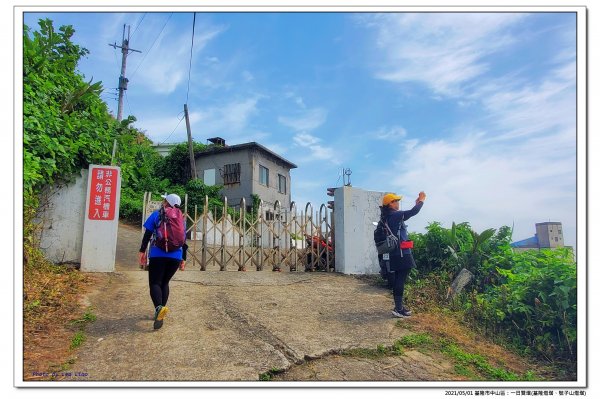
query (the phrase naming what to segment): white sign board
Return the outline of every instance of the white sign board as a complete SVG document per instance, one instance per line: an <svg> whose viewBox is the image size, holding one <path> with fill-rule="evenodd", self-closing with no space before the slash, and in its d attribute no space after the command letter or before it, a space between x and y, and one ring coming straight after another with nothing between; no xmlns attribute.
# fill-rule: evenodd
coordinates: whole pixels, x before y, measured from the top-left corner
<svg viewBox="0 0 600 399"><path fill-rule="evenodd" d="M97 165L90 165L89 168L87 189L81 262L81 272L114 272L118 227L121 180L120 167Z"/></svg>

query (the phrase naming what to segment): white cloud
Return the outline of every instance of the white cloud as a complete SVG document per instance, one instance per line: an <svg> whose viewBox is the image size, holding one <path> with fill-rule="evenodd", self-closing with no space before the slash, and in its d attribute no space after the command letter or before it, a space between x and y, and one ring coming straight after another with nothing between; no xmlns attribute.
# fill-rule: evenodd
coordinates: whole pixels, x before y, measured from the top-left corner
<svg viewBox="0 0 600 399"><path fill-rule="evenodd" d="M549 218L567 223L574 222L575 184L575 167L574 156L560 159L549 158L544 151L539 151L534 142L514 146L508 151L496 152L495 148L489 148L481 138L471 137L456 142L438 141L420 145L405 153L402 161L395 165L398 175L392 182L393 186L407 195L407 207L412 205L412 199L421 190L428 192L426 219L414 223L425 225L427 221L442 221L447 227L453 222L469 221L476 230L511 224L515 220L520 222L525 230L515 232L515 238L525 238L536 222L544 221ZM553 140L556 136L549 136L547 140Z"/></svg>
<svg viewBox="0 0 600 399"><path fill-rule="evenodd" d="M138 84L155 93L162 94L169 94L182 85L187 84L190 62L191 37L179 34L171 29L168 24L154 46L150 49L137 73ZM221 27L209 27L201 31L196 31L194 42L192 61L192 68L195 60L206 46L210 42L220 35L225 29Z"/></svg>
<svg viewBox="0 0 600 399"><path fill-rule="evenodd" d="M243 71L242 74L243 79L248 82L254 80L254 76L248 71Z"/></svg>
<svg viewBox="0 0 600 399"><path fill-rule="evenodd" d="M202 132L199 136L206 136L224 134L231 135L244 133L248 127L250 119L258 110L258 103L261 98L259 95L240 101L233 101L222 106L214 106L204 111L200 111L190 114L191 122L197 125L197 131Z"/></svg>
<svg viewBox="0 0 600 399"><path fill-rule="evenodd" d="M373 132L367 134L368 136L373 137L380 140L394 140L406 137L407 131L403 127L399 126L393 126L389 127L387 126L383 126Z"/></svg>
<svg viewBox="0 0 600 399"><path fill-rule="evenodd" d="M469 221L476 230L512 224L516 220L514 239L522 239L533 235L535 223L549 220L562 222L565 229L565 239L572 246L575 242L576 162L575 91L574 80L564 79L569 66L558 66L556 71L551 71L536 85L504 85L505 91L500 90L502 84L493 81L488 87L482 87L477 94L484 103L486 116L480 122L486 129L486 133L457 135L455 140L442 139L406 144L402 161L395 164L397 175L391 180L395 188L408 194L410 200L422 189L429 194L424 219L412 223L423 226L430 221L439 221L448 226L453 222Z"/></svg>
<svg viewBox="0 0 600 399"><path fill-rule="evenodd" d="M321 126L327 119L327 110L320 108L311 109L299 111L296 116L282 116L278 118L278 122L297 131L311 131Z"/></svg>
<svg viewBox="0 0 600 399"><path fill-rule="evenodd" d="M293 138L294 143L298 146L310 150L307 154L305 153L296 155L299 163L304 163L319 160L328 161L335 164L339 163L335 155L335 151L331 147L325 146L321 144L321 139L307 133L298 133Z"/></svg>
<svg viewBox="0 0 600 399"><path fill-rule="evenodd" d="M543 135L560 130L571 130L573 147L575 143L575 119L576 111L574 62L569 61L547 74L546 78L536 85L524 81L504 78L483 85L475 91L472 97L478 99L485 106L489 126L500 133L497 139L507 140L521 137L524 138Z"/></svg>
<svg viewBox="0 0 600 399"><path fill-rule="evenodd" d="M411 14L389 13L359 20L365 25L376 30L376 42L378 50L376 64L376 76L381 79L397 82L417 81L426 84L436 93L447 96L456 96L461 94L461 85L483 74L489 67L484 60L486 56L514 41L505 29L524 18L524 14L510 13L445 13Z"/></svg>
<svg viewBox="0 0 600 399"><path fill-rule="evenodd" d="M219 106L214 106L202 111L189 110L189 116L191 128L194 139L218 136L225 138L229 142L236 142L242 137L246 142L266 137L266 133L253 130L249 128L251 118L258 110L258 102L262 99L259 95L240 101L235 101ZM137 127L147 131L150 138L156 142L163 142L177 125L182 114L178 117L155 115L148 117L141 115L136 123ZM168 140L169 142L187 140L185 121L182 121L177 129Z"/></svg>
<svg viewBox="0 0 600 399"><path fill-rule="evenodd" d="M299 133L301 134L296 135L293 139L295 143L303 147L307 147L312 146L322 141L318 138L309 134L303 133Z"/></svg>
<svg viewBox="0 0 600 399"><path fill-rule="evenodd" d="M513 41L510 32L527 14L387 14L361 20L377 33L377 77L396 82L420 82L426 85L440 98L449 97L457 98L465 108L481 106L480 118L471 121L468 128L455 129L455 139L404 141L404 152L395 165L395 174L386 171L386 177L395 189L407 195L404 206L409 208L420 189L430 194L422 215L411 224L422 227L431 221L439 221L448 226L453 222L469 221L476 230L512 224L516 220L514 238L519 239L533 236L535 223L550 220L562 221L567 242L575 243L576 159L575 147L576 143L575 59L573 36L564 36L556 54L545 66L553 65L553 71L538 67L535 77L523 77L524 70L511 71L502 77L479 79L493 66L488 56L499 50L506 50Z"/></svg>
<svg viewBox="0 0 600 399"><path fill-rule="evenodd" d="M334 164L340 163L332 147L321 144L322 140L318 137L310 134L309 132L318 128L326 122L327 118L327 111L322 108L317 108L307 109L301 97L292 92L287 92L284 97L293 99L300 108L294 116L281 116L277 119L279 123L290 128L296 132L293 138L294 145L309 151L295 154L296 162L300 164L316 161L328 161Z"/></svg>
<svg viewBox="0 0 600 399"><path fill-rule="evenodd" d="M182 142L187 140L187 134L185 121L183 118L183 111L179 116L167 115L158 115L148 118L141 116L134 124L135 127L141 130L155 143L160 143L165 142L169 143Z"/></svg>
<svg viewBox="0 0 600 399"><path fill-rule="evenodd" d="M292 99L296 105L303 109L306 109L306 106L302 97L296 94L296 93L292 91L287 91L289 92L284 93L284 97L288 99Z"/></svg>

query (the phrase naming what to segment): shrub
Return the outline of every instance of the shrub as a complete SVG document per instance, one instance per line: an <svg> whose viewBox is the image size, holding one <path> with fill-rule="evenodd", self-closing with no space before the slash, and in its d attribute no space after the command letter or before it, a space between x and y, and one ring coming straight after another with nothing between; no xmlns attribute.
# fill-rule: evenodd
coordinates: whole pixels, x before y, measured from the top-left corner
<svg viewBox="0 0 600 399"><path fill-rule="evenodd" d="M514 343L523 347L527 347L536 354L554 358L558 357L575 360L577 339L576 328L577 322L576 301L577 297L576 278L576 264L571 250L566 248L552 250L529 251L511 254L511 269L497 268L504 281L500 285L492 286L485 292L475 295L469 307L470 316L482 320L488 329L511 338Z"/></svg>

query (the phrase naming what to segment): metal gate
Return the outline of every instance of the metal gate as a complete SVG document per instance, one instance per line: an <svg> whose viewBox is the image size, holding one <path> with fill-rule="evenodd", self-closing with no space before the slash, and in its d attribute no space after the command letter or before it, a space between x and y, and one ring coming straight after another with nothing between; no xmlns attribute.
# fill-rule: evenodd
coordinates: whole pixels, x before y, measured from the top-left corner
<svg viewBox="0 0 600 399"><path fill-rule="evenodd" d="M293 201L289 209L282 209L279 201L275 202L273 208L266 208L261 200L255 213L247 212L245 198L241 202L238 208L229 207L226 197L222 207L210 207L207 195L200 214L196 205L193 210L188 208L186 195L183 208L186 220L188 243L187 262L189 268L198 266L201 271L212 270L226 271L231 270L246 271L250 270L297 271L334 271L334 238L333 213L323 204L316 211L309 202L299 213ZM154 210L160 206L160 202L150 200L150 193L146 193L144 199L144 220Z"/></svg>

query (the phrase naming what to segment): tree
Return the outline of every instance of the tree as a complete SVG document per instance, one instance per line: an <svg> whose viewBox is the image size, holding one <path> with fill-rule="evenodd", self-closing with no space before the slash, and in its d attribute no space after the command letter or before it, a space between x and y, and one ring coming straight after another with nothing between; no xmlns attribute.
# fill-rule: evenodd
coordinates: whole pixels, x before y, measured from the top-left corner
<svg viewBox="0 0 600 399"><path fill-rule="evenodd" d="M32 33L28 26L24 26L23 87L23 104L24 190L26 198L33 199L40 188L59 180L69 180L73 174L93 163L105 163L110 160L112 141L116 133L116 122L109 113L106 105L99 97L102 90L101 82L86 81L75 70L78 62L82 57L88 54L88 50L73 43L71 39L75 31L71 26L61 26L57 32L49 19L39 20L40 30Z"/></svg>

